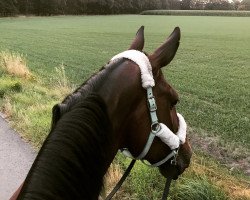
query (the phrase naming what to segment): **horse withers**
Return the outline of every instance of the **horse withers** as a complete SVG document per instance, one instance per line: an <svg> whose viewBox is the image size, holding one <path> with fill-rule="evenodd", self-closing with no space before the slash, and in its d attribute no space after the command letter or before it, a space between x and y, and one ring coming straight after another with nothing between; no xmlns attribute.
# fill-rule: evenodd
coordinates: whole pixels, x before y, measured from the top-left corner
<svg viewBox="0 0 250 200"><path fill-rule="evenodd" d="M103 178L116 154L119 149L125 150L134 158L147 161L152 165L158 166L162 175L166 177L171 175L176 179L189 165L192 152L185 134L186 130L184 118L176 112L176 105L179 99L176 92L164 78L161 68L169 64L174 57L179 45L180 35L180 29L177 27L164 43L151 54L147 55L142 52L144 45L144 27L140 27L128 51L113 58L109 63L63 100L53 108L52 126L50 132L39 152L23 184L11 199L98 199L103 183Z"/></svg>

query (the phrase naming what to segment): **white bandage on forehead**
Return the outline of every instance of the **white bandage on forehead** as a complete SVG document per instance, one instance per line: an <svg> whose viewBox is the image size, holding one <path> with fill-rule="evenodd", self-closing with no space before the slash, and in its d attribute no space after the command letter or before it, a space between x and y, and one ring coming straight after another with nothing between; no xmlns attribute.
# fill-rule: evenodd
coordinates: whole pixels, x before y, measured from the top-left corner
<svg viewBox="0 0 250 200"><path fill-rule="evenodd" d="M182 144L185 143L186 136L186 132L187 126L185 121L182 115L178 113L177 114L179 121L179 127L177 133L175 134L164 124L160 123L161 129L161 130L155 135L161 139L161 141L168 145L171 149L175 149L179 147L181 141Z"/></svg>
<svg viewBox="0 0 250 200"><path fill-rule="evenodd" d="M128 50L118 54L111 59L112 62L114 62L122 58L126 58L134 62L139 66L141 73L142 87L146 89L149 87L151 87L155 86L155 82L153 78L152 69L150 62L147 56L143 53L139 51L135 50Z"/></svg>

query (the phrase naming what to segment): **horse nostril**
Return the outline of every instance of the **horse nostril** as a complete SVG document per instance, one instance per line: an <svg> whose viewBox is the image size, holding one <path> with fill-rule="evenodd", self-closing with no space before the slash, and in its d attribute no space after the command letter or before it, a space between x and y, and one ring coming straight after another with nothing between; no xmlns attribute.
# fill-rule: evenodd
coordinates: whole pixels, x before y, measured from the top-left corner
<svg viewBox="0 0 250 200"><path fill-rule="evenodd" d="M182 164L178 164L180 163L177 164L178 174L182 174L184 170L183 169Z"/></svg>
<svg viewBox="0 0 250 200"><path fill-rule="evenodd" d="M187 167L188 169L189 163L186 163L182 160L178 160L177 165L177 167L179 175L183 173L184 172Z"/></svg>

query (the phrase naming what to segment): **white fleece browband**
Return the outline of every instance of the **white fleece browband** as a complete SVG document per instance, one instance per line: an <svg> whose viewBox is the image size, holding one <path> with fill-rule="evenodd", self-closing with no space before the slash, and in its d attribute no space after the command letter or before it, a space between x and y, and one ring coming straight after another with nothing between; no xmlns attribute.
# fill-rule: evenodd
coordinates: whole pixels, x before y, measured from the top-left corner
<svg viewBox="0 0 250 200"><path fill-rule="evenodd" d="M153 78L152 69L150 62L147 56L143 53L139 51L135 50L128 50L118 54L110 60L114 62L122 58L126 58L134 62L139 66L141 73L142 87L146 89L149 87L151 87L155 86L155 82Z"/></svg>
<svg viewBox="0 0 250 200"><path fill-rule="evenodd" d="M146 89L150 87L154 87L155 83L152 72L152 68L149 60L147 56L143 53L139 51L135 50L128 50L118 54L111 59L111 62L114 62L122 58L126 58L132 61L138 65L140 69L141 73L142 87ZM180 144L181 142L181 144L185 143L187 126L185 121L182 115L178 113L177 114L179 121L179 127L177 132L175 135L165 124L161 123L160 122L161 130L155 135L158 137L167 145L173 150L178 148Z"/></svg>

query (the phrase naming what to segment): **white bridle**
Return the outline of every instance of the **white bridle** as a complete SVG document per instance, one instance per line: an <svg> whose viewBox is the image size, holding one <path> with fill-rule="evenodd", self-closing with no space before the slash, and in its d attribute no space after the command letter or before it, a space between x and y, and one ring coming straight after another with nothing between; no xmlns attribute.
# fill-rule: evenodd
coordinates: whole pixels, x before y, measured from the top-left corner
<svg viewBox="0 0 250 200"><path fill-rule="evenodd" d="M149 135L148 140L143 150L139 156L133 157L127 148L121 149L122 153L130 158L138 160L142 160L143 163L153 167L157 167L161 165L173 157L174 159L170 162L176 165L176 158L178 154L179 145L185 143L187 126L185 121L182 115L178 113L177 114L179 121L179 127L177 132L175 135L164 123L159 123L156 112L157 108L155 99L153 93L152 87L154 87L155 83L152 72L152 67L150 62L147 56L143 53L139 51L135 50L128 50L118 54L111 59L111 62L114 62L122 58L128 59L134 62L139 66L141 73L142 87L147 90L147 95L148 105L150 113L151 123L151 131ZM159 162L152 164L147 164L143 159L147 154L154 140L155 136L160 137L161 141L168 145L172 152Z"/></svg>

